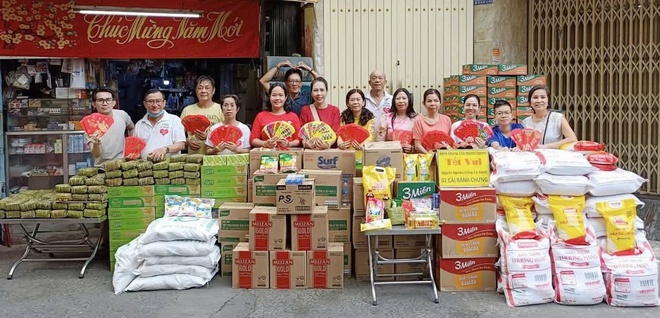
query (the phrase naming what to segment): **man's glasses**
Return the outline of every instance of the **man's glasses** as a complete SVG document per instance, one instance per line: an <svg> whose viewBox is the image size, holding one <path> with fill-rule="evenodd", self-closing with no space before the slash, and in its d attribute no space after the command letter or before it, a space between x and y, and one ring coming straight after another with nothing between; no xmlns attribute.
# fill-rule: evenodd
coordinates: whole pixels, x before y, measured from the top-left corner
<svg viewBox="0 0 660 318"><path fill-rule="evenodd" d="M161 99L157 99L159 100L146 100L145 102L148 104L153 105L157 104L161 104L165 101Z"/></svg>
<svg viewBox="0 0 660 318"><path fill-rule="evenodd" d="M299 84L302 82L299 80L288 80L287 82L291 84Z"/></svg>
<svg viewBox="0 0 660 318"><path fill-rule="evenodd" d="M495 115L497 116L501 116L510 115L513 113L509 112L496 112Z"/></svg>
<svg viewBox="0 0 660 318"><path fill-rule="evenodd" d="M114 99L113 98L110 98L106 99L97 99L96 102L100 104L108 104L114 101Z"/></svg>

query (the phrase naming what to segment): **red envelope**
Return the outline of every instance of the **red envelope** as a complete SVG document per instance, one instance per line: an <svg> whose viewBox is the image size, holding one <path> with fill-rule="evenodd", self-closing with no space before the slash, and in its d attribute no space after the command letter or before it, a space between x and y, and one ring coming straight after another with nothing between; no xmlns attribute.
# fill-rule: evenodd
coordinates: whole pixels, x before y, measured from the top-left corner
<svg viewBox="0 0 660 318"><path fill-rule="evenodd" d="M412 145L413 135L411 131L401 130L393 130L391 134L392 140L396 140L400 141L402 145Z"/></svg>
<svg viewBox="0 0 660 318"><path fill-rule="evenodd" d="M436 144L442 145L443 143L450 147L454 147L454 140L446 133L442 131L434 130L436 131L430 131L425 133L422 137L421 142L424 148L429 151L436 149Z"/></svg>
<svg viewBox="0 0 660 318"><path fill-rule="evenodd" d="M530 128L525 128L523 129L514 129L510 135L512 139L516 144L516 147L522 150L523 149L527 148L530 150L536 149L540 142L543 135L538 131Z"/></svg>
<svg viewBox="0 0 660 318"><path fill-rule="evenodd" d="M126 137L125 141L124 158L131 159L135 160L139 158L142 152L146 146L146 142L142 139L138 137L133 136Z"/></svg>
<svg viewBox="0 0 660 318"><path fill-rule="evenodd" d="M476 138L480 136L479 129L480 131L480 126L477 122L470 120L463 120L454 131L454 135L462 140L466 140L470 137Z"/></svg>
<svg viewBox="0 0 660 318"><path fill-rule="evenodd" d="M361 126L353 123L353 124L344 125L339 128L336 133L345 142L357 141L360 145L369 138L369 131Z"/></svg>
<svg viewBox="0 0 660 318"><path fill-rule="evenodd" d="M181 120L182 124L187 132L191 134L198 130L204 132L211 124L210 120L206 116L202 115L188 115Z"/></svg>
<svg viewBox="0 0 660 318"><path fill-rule="evenodd" d="M574 148L575 151L603 151L605 147L605 144L602 144L597 142L585 140L584 140L576 142L573 148Z"/></svg>
<svg viewBox="0 0 660 318"><path fill-rule="evenodd" d="M107 131L114 122L114 120L112 117L98 113L94 113L84 117L80 122L85 132L89 136L95 136L100 139Z"/></svg>
<svg viewBox="0 0 660 318"><path fill-rule="evenodd" d="M237 144L239 140L243 137L243 134L239 127L228 125L224 125L217 128L211 132L210 139L213 144L217 145L222 142L229 142Z"/></svg>

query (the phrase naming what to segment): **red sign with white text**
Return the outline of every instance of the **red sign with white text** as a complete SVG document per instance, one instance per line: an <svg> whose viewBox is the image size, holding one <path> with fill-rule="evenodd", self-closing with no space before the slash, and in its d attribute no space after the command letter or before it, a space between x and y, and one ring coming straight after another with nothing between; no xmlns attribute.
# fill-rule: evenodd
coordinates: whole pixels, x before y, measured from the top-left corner
<svg viewBox="0 0 660 318"><path fill-rule="evenodd" d="M166 8L202 11L202 18L180 18L85 15L73 12L73 1L56 0L33 1L29 0L3 0L0 12L2 19L0 26L0 56L84 57L95 58L259 58L259 0L218 0L214 1L194 0L181 0L175 3L159 1L160 5L148 0L139 2L140 8ZM88 1L76 1L77 5L121 6L119 1Z"/></svg>

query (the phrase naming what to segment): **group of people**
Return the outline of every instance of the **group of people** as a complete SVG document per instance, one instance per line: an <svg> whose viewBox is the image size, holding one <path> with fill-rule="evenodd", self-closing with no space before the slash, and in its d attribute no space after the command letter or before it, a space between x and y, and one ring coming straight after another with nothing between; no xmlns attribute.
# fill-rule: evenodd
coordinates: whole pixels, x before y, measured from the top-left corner
<svg viewBox="0 0 660 318"><path fill-rule="evenodd" d="M219 104L214 102L215 82L211 77L201 76L197 79L195 90L198 102L184 108L180 118L165 111L166 96L156 88L145 92L143 103L147 111L146 115L134 125L125 112L114 108L117 97L113 90L102 88L95 93L93 102L99 113L113 117L114 123L102 138L87 137L97 166L106 161L123 156L124 139L117 136L133 135L143 139L147 145L141 155L142 159L149 157L159 160L172 153L179 153L187 148L188 153L215 154L244 153L252 147L280 148L301 147L311 149L327 149L332 148L361 150L363 145L353 141L343 141L340 136L333 144L314 138L303 140L298 135L301 126L313 121L324 121L336 132L342 125L357 124L370 132L367 141L387 141L394 140L393 132L401 130L412 133L413 143L402 145L404 153L426 153L436 149L426 149L420 140L429 131L441 131L450 136L459 147L480 148L492 147L499 150L519 151L511 137L511 131L520 128L531 128L543 133L539 148L559 148L565 144L577 141L576 135L563 114L550 110L550 92L546 86L536 86L529 93L529 99L533 114L521 123L514 123L513 107L505 100L497 100L493 106L497 125L492 127L493 136L485 140L477 137L462 140L453 133L461 121L452 124L450 118L442 113L442 94L436 89L429 89L424 92L422 101L425 111L424 115L415 113L413 95L406 88L399 88L391 95L386 92L387 79L384 72L375 69L369 76L370 90L350 89L346 95L346 109L340 112L338 107L327 102L328 82L303 62L296 65L286 61L278 64L267 72L259 81L267 94L265 109L257 114L251 128L235 119L242 103L237 96L230 94L222 96ZM211 132L223 125L237 126L243 134L238 143L222 142L215 144L208 138ZM469 94L463 100L464 120L475 120L479 125L488 126L485 122L476 121L482 106L479 96ZM269 137L262 129L274 121L286 121L294 127L295 133L289 138ZM191 115L205 115L211 123L209 129L186 134L181 119ZM302 92L303 71L308 72L313 79L310 92ZM284 76L285 84L270 82L278 70L284 67L289 67ZM449 146L445 144L435 144L439 147Z"/></svg>

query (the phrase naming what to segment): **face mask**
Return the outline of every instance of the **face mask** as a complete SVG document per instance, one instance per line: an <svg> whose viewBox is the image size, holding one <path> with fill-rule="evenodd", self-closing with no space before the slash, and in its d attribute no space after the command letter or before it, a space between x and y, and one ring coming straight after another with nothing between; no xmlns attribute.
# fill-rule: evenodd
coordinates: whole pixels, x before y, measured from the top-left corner
<svg viewBox="0 0 660 318"><path fill-rule="evenodd" d="M163 108L160 112L156 113L154 113L147 111L147 115L150 117L155 118L159 117L165 113L165 111Z"/></svg>

